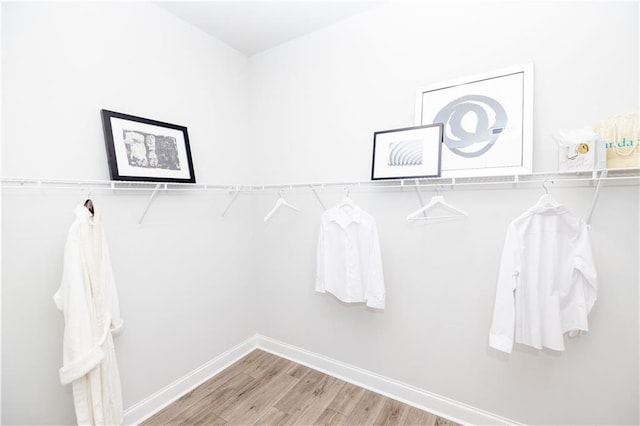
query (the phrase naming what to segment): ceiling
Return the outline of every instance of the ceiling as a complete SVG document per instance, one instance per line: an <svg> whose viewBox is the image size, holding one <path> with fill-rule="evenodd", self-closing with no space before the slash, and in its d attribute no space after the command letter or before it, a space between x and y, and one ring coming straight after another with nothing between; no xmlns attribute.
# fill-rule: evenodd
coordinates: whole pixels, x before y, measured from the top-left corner
<svg viewBox="0 0 640 426"><path fill-rule="evenodd" d="M381 4L382 1L264 1L164 1L155 3L169 12L201 29L223 42L248 56L250 56L278 45L328 26Z"/></svg>

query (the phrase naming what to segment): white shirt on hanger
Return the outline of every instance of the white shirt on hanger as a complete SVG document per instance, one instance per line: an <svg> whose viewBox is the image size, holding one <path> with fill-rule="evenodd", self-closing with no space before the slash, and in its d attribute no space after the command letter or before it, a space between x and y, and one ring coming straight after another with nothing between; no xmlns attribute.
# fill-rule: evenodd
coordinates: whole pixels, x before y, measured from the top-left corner
<svg viewBox="0 0 640 426"><path fill-rule="evenodd" d="M330 292L343 302L366 302L367 306L383 310L385 306L385 291L381 255L376 224L374 218L350 201L341 203L322 213L317 252L316 292Z"/></svg>
<svg viewBox="0 0 640 426"><path fill-rule="evenodd" d="M540 349L544 347L559 351L564 350L563 333L574 336L588 331L587 316L596 301L597 293L597 276L591 249L587 227L584 221L571 215L565 207L559 204L545 205L538 203L510 224L507 231L499 272L493 317L490 333L489 346L511 354L514 341Z"/></svg>

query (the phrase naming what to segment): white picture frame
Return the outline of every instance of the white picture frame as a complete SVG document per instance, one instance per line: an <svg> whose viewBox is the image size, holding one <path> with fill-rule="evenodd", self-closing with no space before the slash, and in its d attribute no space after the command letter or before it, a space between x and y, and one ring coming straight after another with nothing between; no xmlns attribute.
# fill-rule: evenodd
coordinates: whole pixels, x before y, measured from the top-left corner
<svg viewBox="0 0 640 426"><path fill-rule="evenodd" d="M418 88L416 92L416 108L415 121L416 125L425 125L440 122L444 127L441 172L441 177L467 177L490 176L532 173L533 79L533 64L525 64L481 74L438 83Z"/></svg>

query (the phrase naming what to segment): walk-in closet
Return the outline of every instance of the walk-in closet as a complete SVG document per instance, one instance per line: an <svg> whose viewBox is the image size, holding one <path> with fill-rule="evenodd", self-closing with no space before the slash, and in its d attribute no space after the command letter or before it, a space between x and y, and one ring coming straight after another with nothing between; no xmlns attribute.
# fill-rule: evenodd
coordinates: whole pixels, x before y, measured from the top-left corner
<svg viewBox="0 0 640 426"><path fill-rule="evenodd" d="M640 159L638 114L640 110L640 7L638 1L407 1L1 2L1 363L0 422L5 425L166 424L625 425L640 424Z"/></svg>

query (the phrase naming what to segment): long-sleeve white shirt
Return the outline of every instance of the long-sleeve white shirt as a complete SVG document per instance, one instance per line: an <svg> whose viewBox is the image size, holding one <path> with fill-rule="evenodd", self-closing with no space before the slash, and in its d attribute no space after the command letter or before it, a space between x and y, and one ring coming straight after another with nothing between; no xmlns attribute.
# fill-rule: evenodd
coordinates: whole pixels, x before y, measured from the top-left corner
<svg viewBox="0 0 640 426"><path fill-rule="evenodd" d="M316 292L330 292L340 300L348 303L357 302L366 302L367 306L379 309L385 309L385 291L381 255L376 224L374 218L350 201L340 204L322 213L317 252Z"/></svg>
<svg viewBox="0 0 640 426"><path fill-rule="evenodd" d="M491 347L511 354L514 342L531 346L538 349L544 347L559 351L564 350L563 334L576 335L588 331L587 316L596 301L597 293L597 276L591 249L587 227L582 220L571 215L565 207L557 204L547 205L539 203L514 220L508 227L500 266L489 343Z"/></svg>
<svg viewBox="0 0 640 426"><path fill-rule="evenodd" d="M111 425L122 424L123 412L121 388L112 336L122 330L123 322L120 316L118 299L106 241L98 213L94 217L83 205L75 209L76 219L69 230L65 249L62 282L54 297L55 304L64 314L65 325L63 343L63 365L59 372L62 385L72 383L77 421L79 425Z"/></svg>

